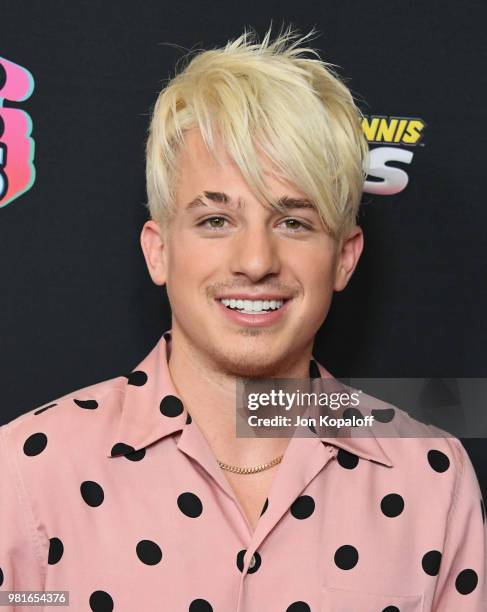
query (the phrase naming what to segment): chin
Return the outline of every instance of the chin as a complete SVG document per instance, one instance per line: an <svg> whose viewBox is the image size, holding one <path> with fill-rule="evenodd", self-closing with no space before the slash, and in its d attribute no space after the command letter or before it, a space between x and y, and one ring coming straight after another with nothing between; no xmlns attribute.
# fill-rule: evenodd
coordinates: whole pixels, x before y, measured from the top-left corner
<svg viewBox="0 0 487 612"><path fill-rule="evenodd" d="M220 369L230 375L243 378L269 378L275 375L279 370L282 365L283 360L279 358L273 358L268 352L259 355L259 351L253 351L231 352L233 353L222 352L215 355L215 359Z"/></svg>

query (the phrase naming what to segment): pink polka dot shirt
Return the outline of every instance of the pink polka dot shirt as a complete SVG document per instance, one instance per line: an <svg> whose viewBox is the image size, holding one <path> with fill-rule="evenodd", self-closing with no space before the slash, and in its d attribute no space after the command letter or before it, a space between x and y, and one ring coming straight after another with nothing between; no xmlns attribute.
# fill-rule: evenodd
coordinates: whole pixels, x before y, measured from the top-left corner
<svg viewBox="0 0 487 612"><path fill-rule="evenodd" d="M462 444L455 438L292 438L277 469L255 531L251 527L232 489L207 442L175 391L167 365L170 332L166 332L133 372L76 391L0 426L0 590L69 591L69 611L193 612L487 612L487 534L485 508L474 469ZM310 376L331 376L312 359ZM4 610L41 610L19 604Z"/></svg>

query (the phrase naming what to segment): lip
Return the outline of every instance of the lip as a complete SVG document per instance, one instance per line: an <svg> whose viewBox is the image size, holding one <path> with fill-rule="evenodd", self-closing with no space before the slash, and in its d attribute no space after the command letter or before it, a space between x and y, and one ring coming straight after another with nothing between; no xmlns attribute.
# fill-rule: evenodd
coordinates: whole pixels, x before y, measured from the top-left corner
<svg viewBox="0 0 487 612"><path fill-rule="evenodd" d="M237 310L233 310L222 304L219 300L222 299L237 299L235 298L220 298L215 300L218 306L222 311L223 315L227 317L228 320L239 325L249 327L267 327L278 323L286 314L292 299L292 298L286 299L282 307L276 310L263 314L246 314L242 313ZM251 298L244 298L239 295L239 299L249 299ZM276 298L280 300L284 298ZM255 297L251 299L257 299Z"/></svg>

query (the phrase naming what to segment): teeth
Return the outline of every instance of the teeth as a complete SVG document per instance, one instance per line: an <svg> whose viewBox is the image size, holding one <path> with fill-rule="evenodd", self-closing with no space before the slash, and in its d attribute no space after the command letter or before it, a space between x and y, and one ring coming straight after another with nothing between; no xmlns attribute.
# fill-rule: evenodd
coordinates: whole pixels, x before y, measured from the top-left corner
<svg viewBox="0 0 487 612"><path fill-rule="evenodd" d="M282 300L251 300L221 299L220 301L226 306L232 309L238 309L245 313L250 314L279 309L283 305L284 301Z"/></svg>

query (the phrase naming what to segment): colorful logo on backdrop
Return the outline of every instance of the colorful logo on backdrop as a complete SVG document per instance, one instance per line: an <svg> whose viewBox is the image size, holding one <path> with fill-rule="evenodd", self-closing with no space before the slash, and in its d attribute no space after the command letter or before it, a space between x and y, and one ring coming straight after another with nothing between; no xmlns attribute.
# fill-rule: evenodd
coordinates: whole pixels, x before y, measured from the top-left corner
<svg viewBox="0 0 487 612"><path fill-rule="evenodd" d="M379 195L392 195L404 191L409 181L408 173L401 168L389 165L390 161L410 165L413 159L415 147L422 146L423 133L426 127L426 123L421 118L377 116L363 116L362 127L370 146L368 165L368 176L364 186L364 192Z"/></svg>
<svg viewBox="0 0 487 612"><path fill-rule="evenodd" d="M31 188L35 180L35 169L33 164L34 154L34 140L30 137L32 129L32 122L29 115L24 111L11 105L24 101L30 97L34 88L34 80L30 72L23 67L0 57L0 207L5 206L23 194ZM6 100L9 105L4 106Z"/></svg>

